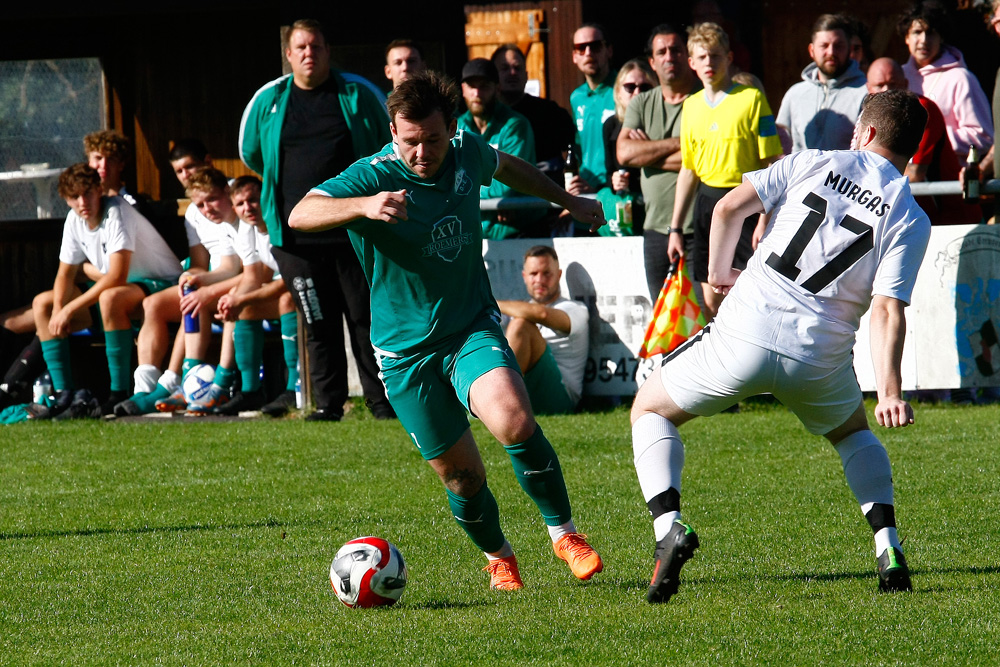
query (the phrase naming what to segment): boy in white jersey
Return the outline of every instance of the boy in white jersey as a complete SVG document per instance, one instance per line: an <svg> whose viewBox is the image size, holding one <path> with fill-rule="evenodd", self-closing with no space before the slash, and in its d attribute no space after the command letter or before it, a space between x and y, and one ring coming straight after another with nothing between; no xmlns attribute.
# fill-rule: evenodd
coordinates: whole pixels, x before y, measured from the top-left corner
<svg viewBox="0 0 1000 667"><path fill-rule="evenodd" d="M52 289L36 296L32 305L37 331L58 399L54 410L33 412L34 416L51 417L60 413L72 417L97 416L86 410L68 410L73 387L68 335L91 325L90 307L99 304L105 337L111 382L111 398L101 409L101 414L108 414L113 405L127 396L133 339L132 320L140 315L142 301L147 295L166 288L180 272L180 263L150 223L121 198L103 196L100 176L93 167L80 163L65 170L59 178L59 192L71 209L66 220L59 257L59 267ZM76 285L76 277L86 264L86 277L94 283L83 293Z"/></svg>
<svg viewBox="0 0 1000 667"><path fill-rule="evenodd" d="M679 571L700 544L694 531L680 520L680 496L684 449L677 428L695 417L713 415L748 396L770 392L796 414L811 433L825 435L841 457L846 479L875 535L879 588L883 591L911 590L910 576L896 531L891 466L884 447L870 430L853 368L852 350L860 319L871 304L871 338L878 392L877 423L886 427L903 427L913 422L913 410L901 397L900 366L905 328L905 311L930 234L930 221L911 196L905 166L918 146L927 117L915 94L890 90L867 98L855 131L854 151L801 151L764 170L746 174L744 182L722 199L716 208L710 236L709 284L726 297L713 323L665 359L638 392L632 410L634 460L641 489L653 519L657 542L654 572L646 598L651 602L665 602L677 591ZM773 217L743 273L731 266L743 221L748 215L767 212Z"/></svg>
<svg viewBox="0 0 1000 667"><path fill-rule="evenodd" d="M185 217L190 253L190 261L176 288L153 295L143 301L144 321L138 337L138 367L135 373L135 395L115 407L115 413L121 416L152 412L156 401L171 397L171 390L180 397L179 382L183 372L204 360L210 339L212 317L217 299L238 283L241 266L235 247L239 221L229 199L228 180L220 171L210 167L203 167L184 174L186 193L193 203ZM167 373L161 373L160 366L171 343L168 324L182 321L182 316L190 312L199 319L199 331L195 333L178 332L178 337L183 337L183 344L176 342ZM185 296L181 289L186 284L197 288ZM182 410L187 406L175 403L173 409ZM196 209L197 215L191 213L192 208Z"/></svg>
<svg viewBox="0 0 1000 667"><path fill-rule="evenodd" d="M556 555L567 563L576 578L587 580L604 568L599 555L576 530L557 454L534 419L517 363L499 325L499 315L483 262L478 189L497 179L525 193L545 198L569 210L575 219L591 221L594 230L604 222L599 202L570 195L527 162L494 149L475 133L457 132L453 112L458 96L454 84L433 72L409 77L392 91L388 103L393 141L372 157L357 161L338 176L316 187L294 207L288 222L293 229L313 232L345 225L371 287L372 337L386 394L412 441L445 485L451 512L476 546L486 554L492 589L515 590L523 587L514 553L501 528L497 503L487 485L485 469L468 423L468 412L474 414L505 447L523 490L536 504L546 524Z"/></svg>
<svg viewBox="0 0 1000 667"><path fill-rule="evenodd" d="M238 369L242 377L241 390L228 400L228 387L221 382L214 383L208 395L198 407L198 411L221 415L236 415L241 412L259 410L271 416L281 416L296 405L295 391L298 378L297 316L293 299L281 277L271 251L269 236L260 205L261 180L254 176L241 176L233 181L230 190L233 207L241 219L236 245L243 267L239 284L219 299L215 318L224 322L222 349L216 379L224 380L223 370ZM265 399L259 370L263 361L264 336L263 319L279 319L285 361L288 372L285 390L268 404Z"/></svg>

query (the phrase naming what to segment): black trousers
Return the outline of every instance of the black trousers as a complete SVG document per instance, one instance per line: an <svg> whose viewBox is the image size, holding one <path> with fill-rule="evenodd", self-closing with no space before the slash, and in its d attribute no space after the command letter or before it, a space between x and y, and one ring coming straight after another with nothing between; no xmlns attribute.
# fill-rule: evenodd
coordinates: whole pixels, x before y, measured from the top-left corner
<svg viewBox="0 0 1000 667"><path fill-rule="evenodd" d="M643 232L643 242L644 261L647 285L651 299L651 303L655 304L670 269L671 264L667 251L670 236L646 228ZM684 235L684 250L686 255L690 256L693 239L693 235Z"/></svg>
<svg viewBox="0 0 1000 667"><path fill-rule="evenodd" d="M370 291L362 269L349 241L316 244L297 244L292 247L273 247L272 252L286 285L293 296L307 335L306 347L314 400L317 407L339 413L348 397L348 370L345 346L343 321L345 317L364 395L369 405L388 404L370 341L371 316Z"/></svg>

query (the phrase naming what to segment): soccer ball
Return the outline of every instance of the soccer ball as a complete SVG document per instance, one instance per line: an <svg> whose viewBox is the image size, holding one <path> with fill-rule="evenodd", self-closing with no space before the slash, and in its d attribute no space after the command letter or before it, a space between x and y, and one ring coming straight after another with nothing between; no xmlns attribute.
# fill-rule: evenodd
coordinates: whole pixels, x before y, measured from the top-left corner
<svg viewBox="0 0 1000 667"><path fill-rule="evenodd" d="M182 386L185 397L188 403L198 402L208 394L214 380L215 374L215 370L212 365L203 363L192 368L184 377Z"/></svg>
<svg viewBox="0 0 1000 667"><path fill-rule="evenodd" d="M402 556L396 547L382 538L369 536L354 539L343 545L337 553L330 569L330 582L337 596L346 606L364 608L391 605L398 601L406 585L407 571Z"/></svg>

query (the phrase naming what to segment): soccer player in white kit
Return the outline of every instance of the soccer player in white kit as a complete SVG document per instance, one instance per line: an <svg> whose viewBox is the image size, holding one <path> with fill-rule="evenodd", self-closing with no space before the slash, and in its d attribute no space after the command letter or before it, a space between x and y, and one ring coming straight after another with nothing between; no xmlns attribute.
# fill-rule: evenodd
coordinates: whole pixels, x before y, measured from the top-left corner
<svg viewBox="0 0 1000 667"><path fill-rule="evenodd" d="M884 447L869 427L853 365L852 351L860 319L871 305L871 340L878 400L874 415L880 425L890 428L913 424L913 408L902 398L900 366L905 329L905 310L930 235L930 221L913 200L904 171L920 140L927 116L915 95L904 91L889 91L866 98L850 151L800 151L764 170L745 174L743 183L723 198L715 208L710 236L709 283L716 292L728 295L713 323L670 355L638 391L631 413L635 465L643 495L654 521L656 539L655 566L647 596L649 602L666 602L677 590L680 569L700 544L693 529L681 521L680 496L684 449L677 428L697 416L712 416L748 396L770 392L796 414L810 432L827 437L841 457L846 479L874 533L879 583L881 591L911 590L910 576L896 532L891 465ZM771 222L743 273L731 268L742 222L749 214L771 213Z"/></svg>

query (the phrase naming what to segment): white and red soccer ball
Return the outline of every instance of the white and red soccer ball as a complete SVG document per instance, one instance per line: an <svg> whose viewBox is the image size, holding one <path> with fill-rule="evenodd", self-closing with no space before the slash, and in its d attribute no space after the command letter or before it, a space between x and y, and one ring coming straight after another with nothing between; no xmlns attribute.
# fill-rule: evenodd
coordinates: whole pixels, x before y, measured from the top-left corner
<svg viewBox="0 0 1000 667"><path fill-rule="evenodd" d="M337 597L347 606L365 608L391 605L398 601L406 585L407 571L402 556L396 547L382 538L368 536L350 540L341 547L331 565L330 580Z"/></svg>

